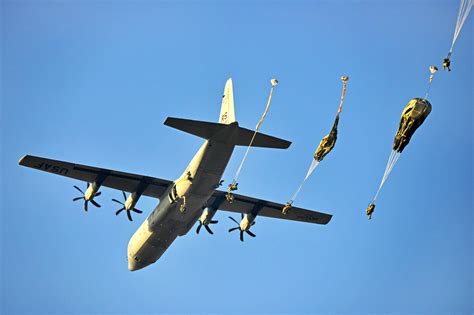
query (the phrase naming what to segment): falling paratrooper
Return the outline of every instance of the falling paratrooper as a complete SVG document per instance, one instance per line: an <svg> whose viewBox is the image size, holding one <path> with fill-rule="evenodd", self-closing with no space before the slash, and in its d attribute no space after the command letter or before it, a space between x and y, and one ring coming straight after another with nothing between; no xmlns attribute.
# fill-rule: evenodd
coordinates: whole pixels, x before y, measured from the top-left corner
<svg viewBox="0 0 474 315"><path fill-rule="evenodd" d="M339 120L339 116L342 111L342 107L349 77L344 75L345 76L341 76L341 80L343 83L343 90L341 96L340 102L336 117L331 130L329 134L322 138L313 156L313 160L307 173L306 176L292 197L285 205L282 209L282 212L285 216L291 208L293 203L303 186L306 181L319 163L323 160L325 156L331 152L335 145L337 140L338 126Z"/></svg>
<svg viewBox="0 0 474 315"><path fill-rule="evenodd" d="M260 127L268 113L271 104L273 93L274 88L278 85L279 81L276 79L270 79L271 87L269 96L265 110L255 128L255 130L250 142L243 157L234 177L233 181L228 186L228 190L226 196L227 202L232 203L234 199L233 192L238 190L238 179L243 166L245 162L251 147Z"/></svg>
<svg viewBox="0 0 474 315"><path fill-rule="evenodd" d="M401 154L410 141L415 132L423 123L432 110L432 106L428 100L423 98L413 98L404 109L401 116L399 127L395 136L391 152L385 171L378 189L375 196L366 209L366 214L370 220L375 209L375 203L382 187L386 181L394 166L398 160Z"/></svg>
<svg viewBox="0 0 474 315"><path fill-rule="evenodd" d="M459 35L464 24L467 19L472 8L474 3L474 0L461 0L456 23L453 37L451 46L449 51L447 57L443 59L443 69L446 70L451 71L451 57L455 43Z"/></svg>

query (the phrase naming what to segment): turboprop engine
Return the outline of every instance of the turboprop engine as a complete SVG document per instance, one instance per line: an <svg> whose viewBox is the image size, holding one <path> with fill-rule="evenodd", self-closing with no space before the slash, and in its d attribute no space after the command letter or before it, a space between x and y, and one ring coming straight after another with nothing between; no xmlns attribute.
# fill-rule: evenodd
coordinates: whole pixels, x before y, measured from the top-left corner
<svg viewBox="0 0 474 315"><path fill-rule="evenodd" d="M255 223L255 220L256 216L252 214L245 214L245 216L242 212L241 217L241 221L239 222L229 215L229 219L230 219L235 222L238 226L230 229L229 228L228 232L231 232L235 230L239 230L240 232L240 239L243 243L244 239L243 237L244 233L244 232L251 236L252 237L256 237L256 235L249 230Z"/></svg>
<svg viewBox="0 0 474 315"><path fill-rule="evenodd" d="M203 211L202 215L201 216L198 220L199 224L196 230L196 234L200 234L199 233L203 225L208 232L208 233L213 234L213 231L210 229L209 224L216 224L219 222L216 220L212 220L213 217L217 211L218 210L211 207L206 207Z"/></svg>
<svg viewBox="0 0 474 315"><path fill-rule="evenodd" d="M75 201L83 199L84 201L84 210L88 212L88 202L90 202L95 206L100 208L101 206L95 200L94 202L94 198L102 194L98 191L101 185L96 182L94 182L91 184L87 183L87 187L86 192L83 192L79 187L74 185L73 187L81 193L84 195L82 196L74 198L73 197L73 201Z"/></svg>
<svg viewBox="0 0 474 315"><path fill-rule="evenodd" d="M132 211L140 214L143 212L135 207L136 204L141 196L141 193L137 192L131 193L127 199L125 192L122 191L124 202L122 202L116 199L111 200L115 202L122 205L123 207L116 211L116 215L118 215L124 210L126 211L129 221L133 221L131 214Z"/></svg>

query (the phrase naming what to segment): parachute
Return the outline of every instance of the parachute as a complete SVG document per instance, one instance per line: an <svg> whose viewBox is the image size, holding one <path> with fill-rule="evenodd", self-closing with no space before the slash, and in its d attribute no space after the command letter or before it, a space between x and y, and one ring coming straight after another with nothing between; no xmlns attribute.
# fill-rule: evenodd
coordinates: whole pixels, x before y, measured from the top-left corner
<svg viewBox="0 0 474 315"><path fill-rule="evenodd" d="M337 128L339 120L339 113L337 113L333 126L329 134L324 137L323 138L320 142L315 153L314 154L314 159L318 161L318 162L322 161L325 156L334 148L337 138Z"/></svg>
<svg viewBox="0 0 474 315"><path fill-rule="evenodd" d="M340 102L336 117L332 128L329 134L322 138L313 156L313 160L309 168L305 177L289 201L285 205L282 210L282 214L286 215L288 211L292 208L292 205L304 184L317 166L324 158L334 147L336 143L337 139L337 131L339 120L340 113L342 112L342 107L347 86L348 76L341 76L341 80L343 83L343 88Z"/></svg>
<svg viewBox="0 0 474 315"><path fill-rule="evenodd" d="M432 107L428 100L421 98L413 98L408 104L403 111L400 119L400 123L399 128L396 134L393 145L393 150L401 153L409 142L411 138L416 130L424 121L431 111Z"/></svg>
<svg viewBox="0 0 474 315"><path fill-rule="evenodd" d="M339 115L342 111L342 106L347 86L347 82L349 78L346 76L342 76L341 79L343 83L343 89L339 107L333 126L329 134L324 137L320 142L316 151L314 155L314 159L318 162L321 162L326 155L333 149L337 140L337 129L339 121Z"/></svg>
<svg viewBox="0 0 474 315"><path fill-rule="evenodd" d="M451 62L450 60L453 50L455 43L464 24L464 23L469 15L471 9L474 3L474 0L461 0L456 24L452 42L449 52L446 58L443 59L443 68L449 70L447 71L451 71L450 66Z"/></svg>
<svg viewBox="0 0 474 315"><path fill-rule="evenodd" d="M260 127L268 113L272 99L273 91L275 87L279 82L277 79L270 79L271 88L267 104L263 114L256 126L254 133L249 144L240 164L233 179L232 183L228 185L228 191L226 195L226 199L230 202L234 200L232 193L233 191L238 190L238 183L237 181L240 175L240 173L245 162L251 147Z"/></svg>
<svg viewBox="0 0 474 315"><path fill-rule="evenodd" d="M366 210L367 217L370 221L375 208L375 203L382 188L385 183L403 151L410 141L411 138L415 132L422 124L431 111L432 107L429 101L423 98L413 98L404 109L401 116L399 127L395 136L391 152L379 187L374 197Z"/></svg>
<svg viewBox="0 0 474 315"><path fill-rule="evenodd" d="M439 68L433 65L429 67L430 74L429 79L429 84L424 98L415 98L410 101L403 111L400 120L400 124L397 132L395 136L391 152L379 187L374 197L367 207L366 211L369 221L375 209L375 203L382 188L385 183L403 151L408 144L415 131L421 126L426 118L430 113L432 109L431 103L427 100L434 77ZM466 20L473 6L474 0L461 0L452 43L447 57L443 59L442 65L445 70L451 71L450 67L451 63L451 57L455 43Z"/></svg>

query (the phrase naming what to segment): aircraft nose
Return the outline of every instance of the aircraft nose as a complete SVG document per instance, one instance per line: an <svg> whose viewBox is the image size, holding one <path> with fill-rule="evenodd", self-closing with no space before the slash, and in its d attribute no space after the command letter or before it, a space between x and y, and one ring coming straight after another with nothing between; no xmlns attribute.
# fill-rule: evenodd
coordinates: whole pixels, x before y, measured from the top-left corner
<svg viewBox="0 0 474 315"><path fill-rule="evenodd" d="M135 271L141 269L145 267L145 265L141 263L132 257L129 257L128 260L128 269L131 271Z"/></svg>

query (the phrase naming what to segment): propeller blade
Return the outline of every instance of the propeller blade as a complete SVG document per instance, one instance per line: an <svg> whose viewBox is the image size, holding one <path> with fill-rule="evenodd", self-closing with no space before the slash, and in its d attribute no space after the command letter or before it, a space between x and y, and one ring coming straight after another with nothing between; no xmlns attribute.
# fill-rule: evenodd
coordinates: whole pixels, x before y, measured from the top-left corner
<svg viewBox="0 0 474 315"><path fill-rule="evenodd" d="M126 199L126 195L124 191L122 191L123 197L124 197L124 201L126 201L127 197Z"/></svg>
<svg viewBox="0 0 474 315"><path fill-rule="evenodd" d="M199 234L200 230L202 226L202 224L199 224L196 230L196 234Z"/></svg>
<svg viewBox="0 0 474 315"><path fill-rule="evenodd" d="M84 197L77 197L73 199L72 200L72 201L76 201L82 199L84 199Z"/></svg>
<svg viewBox="0 0 474 315"><path fill-rule="evenodd" d="M73 187L83 194L85 193L79 188L79 187L74 185Z"/></svg>
<svg viewBox="0 0 474 315"><path fill-rule="evenodd" d="M113 199L111 200L119 204L123 205L125 204L121 202L116 199Z"/></svg>
<svg viewBox="0 0 474 315"><path fill-rule="evenodd" d="M228 232L231 232L235 230L240 229L240 227L235 227L230 229L229 228Z"/></svg>
<svg viewBox="0 0 474 315"><path fill-rule="evenodd" d="M252 227L256 222L254 220L251 224Z"/></svg>
<svg viewBox="0 0 474 315"><path fill-rule="evenodd" d="M239 225L241 224L232 217L230 215L229 218L237 224Z"/></svg>
<svg viewBox="0 0 474 315"><path fill-rule="evenodd" d="M241 221L244 217L244 214L242 212L241 215Z"/></svg>
<svg viewBox="0 0 474 315"><path fill-rule="evenodd" d="M208 225L204 225L205 229L212 235L214 234L211 229L210 229Z"/></svg>
<svg viewBox="0 0 474 315"><path fill-rule="evenodd" d="M96 202L96 201L92 199L88 200L95 206L99 208L102 206Z"/></svg>
<svg viewBox="0 0 474 315"><path fill-rule="evenodd" d="M241 242L244 242L243 233L242 229L240 232L240 238Z"/></svg>
<svg viewBox="0 0 474 315"><path fill-rule="evenodd" d="M125 207L124 207L120 208L120 209L116 211L115 215L117 215L124 210L125 210Z"/></svg>
<svg viewBox="0 0 474 315"><path fill-rule="evenodd" d="M218 220L212 220L211 219L210 224L217 224L218 222Z"/></svg>
<svg viewBox="0 0 474 315"><path fill-rule="evenodd" d="M84 210L87 211L88 211L88 202L86 199L84 205Z"/></svg>
<svg viewBox="0 0 474 315"><path fill-rule="evenodd" d="M130 211L127 211L127 215L129 220L132 221L134 220L132 219Z"/></svg>
<svg viewBox="0 0 474 315"><path fill-rule="evenodd" d="M144 212L136 208L132 208L134 209L130 209L133 211L140 214Z"/></svg>
<svg viewBox="0 0 474 315"><path fill-rule="evenodd" d="M245 232L252 237L256 237L256 235L250 231L248 230Z"/></svg>
<svg viewBox="0 0 474 315"><path fill-rule="evenodd" d="M98 192L94 194L94 197L100 196L101 194L101 192Z"/></svg>

